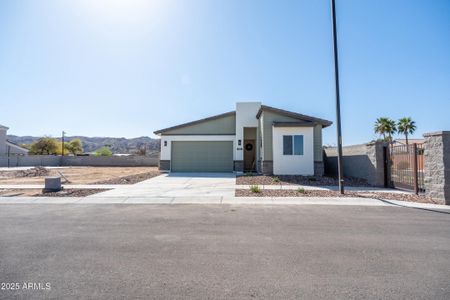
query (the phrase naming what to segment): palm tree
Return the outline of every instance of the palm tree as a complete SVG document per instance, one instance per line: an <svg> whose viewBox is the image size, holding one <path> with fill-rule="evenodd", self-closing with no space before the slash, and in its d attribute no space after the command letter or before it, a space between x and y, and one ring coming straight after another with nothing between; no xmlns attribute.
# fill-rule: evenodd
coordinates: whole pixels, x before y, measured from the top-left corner
<svg viewBox="0 0 450 300"><path fill-rule="evenodd" d="M412 121L410 117L404 117L399 120L397 124L398 132L404 134L405 136L406 142L407 147L408 145L408 135L414 133L416 129L416 126L414 121Z"/></svg>
<svg viewBox="0 0 450 300"><path fill-rule="evenodd" d="M375 133L381 134L383 136L383 140L387 141L392 142L392 136L396 131L396 123L392 119L384 117L381 117L376 120L374 128ZM387 139L386 137L387 134Z"/></svg>

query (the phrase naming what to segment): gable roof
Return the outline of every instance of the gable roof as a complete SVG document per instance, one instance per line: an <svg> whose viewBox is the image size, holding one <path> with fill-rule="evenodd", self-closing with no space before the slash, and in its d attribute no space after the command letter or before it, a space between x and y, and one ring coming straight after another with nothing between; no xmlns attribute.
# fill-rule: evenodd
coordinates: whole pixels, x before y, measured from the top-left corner
<svg viewBox="0 0 450 300"><path fill-rule="evenodd" d="M8 140L6 140L6 143L7 145L22 151L27 152L30 150L28 149L27 149L19 145Z"/></svg>
<svg viewBox="0 0 450 300"><path fill-rule="evenodd" d="M333 122L327 120L301 114L276 108L264 105L261 105L261 107L256 116L258 120L263 112L264 111L269 111L278 114L290 117L297 119L301 121L313 122L314 123L320 124L324 127L329 127L332 123Z"/></svg>
<svg viewBox="0 0 450 300"><path fill-rule="evenodd" d="M195 121L185 123L171 127L154 131L154 135L155 133L157 135L165 132L168 131L185 127L201 123L214 120L219 119L223 117L235 115L236 113L235 111L231 111L226 113L225 113L206 118L197 120Z"/></svg>

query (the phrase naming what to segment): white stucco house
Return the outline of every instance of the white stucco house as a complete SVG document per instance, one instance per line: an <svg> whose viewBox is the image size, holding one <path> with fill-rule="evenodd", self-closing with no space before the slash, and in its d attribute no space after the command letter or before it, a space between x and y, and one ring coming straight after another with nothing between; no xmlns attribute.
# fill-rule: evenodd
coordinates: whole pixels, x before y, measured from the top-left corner
<svg viewBox="0 0 450 300"><path fill-rule="evenodd" d="M331 121L263 105L259 102L238 102L236 106L236 110L207 118L155 131L161 138L160 170L172 172L256 172L265 174L286 175L323 175L324 169L322 143L322 129L332 125Z"/></svg>
<svg viewBox="0 0 450 300"><path fill-rule="evenodd" d="M1 125L0 126L0 156L15 155L28 155L28 150L7 140L7 132L9 128L5 126Z"/></svg>

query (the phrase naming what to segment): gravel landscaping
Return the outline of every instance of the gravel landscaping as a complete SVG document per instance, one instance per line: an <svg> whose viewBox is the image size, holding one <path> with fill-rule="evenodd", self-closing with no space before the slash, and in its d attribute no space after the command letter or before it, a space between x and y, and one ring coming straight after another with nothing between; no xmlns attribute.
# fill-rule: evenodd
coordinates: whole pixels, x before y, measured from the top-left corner
<svg viewBox="0 0 450 300"><path fill-rule="evenodd" d="M320 176L312 176L290 175L271 176L265 175L242 175L236 177L236 184L239 185L297 185L320 186L338 186L338 180L336 177ZM345 186L370 186L367 182L361 179L351 178L345 178Z"/></svg>
<svg viewBox="0 0 450 300"><path fill-rule="evenodd" d="M394 200L424 203L430 203L434 204L438 203L431 198L420 195L401 193L377 192L347 192L343 195L336 191L312 190L305 190L275 189L277 190L269 189L261 189L259 193L253 192L249 189L238 189L234 192L236 197L356 197L377 199L384 200Z"/></svg>
<svg viewBox="0 0 450 300"><path fill-rule="evenodd" d="M84 197L98 193L107 191L110 189L75 189L67 188L58 192L54 192L42 193L42 189L0 189L0 196L5 197Z"/></svg>
<svg viewBox="0 0 450 300"><path fill-rule="evenodd" d="M111 189L64 189L58 192L39 193L32 196L45 197L84 197L102 192L104 192L109 190Z"/></svg>

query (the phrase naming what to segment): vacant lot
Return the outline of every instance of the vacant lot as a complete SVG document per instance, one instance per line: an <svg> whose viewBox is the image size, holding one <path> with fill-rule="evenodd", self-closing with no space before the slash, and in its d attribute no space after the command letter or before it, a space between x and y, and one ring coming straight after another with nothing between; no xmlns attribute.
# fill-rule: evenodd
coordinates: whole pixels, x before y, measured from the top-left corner
<svg viewBox="0 0 450 300"><path fill-rule="evenodd" d="M0 185L13 184L43 184L45 176L61 176L60 173L69 180L69 184L94 184L98 183L111 184L118 184L135 183L137 178L143 180L159 175L159 170L155 167L65 167L63 168L52 168L48 169L48 175L44 175L27 177L20 177L21 175L20 171L14 170L0 171Z"/></svg>

